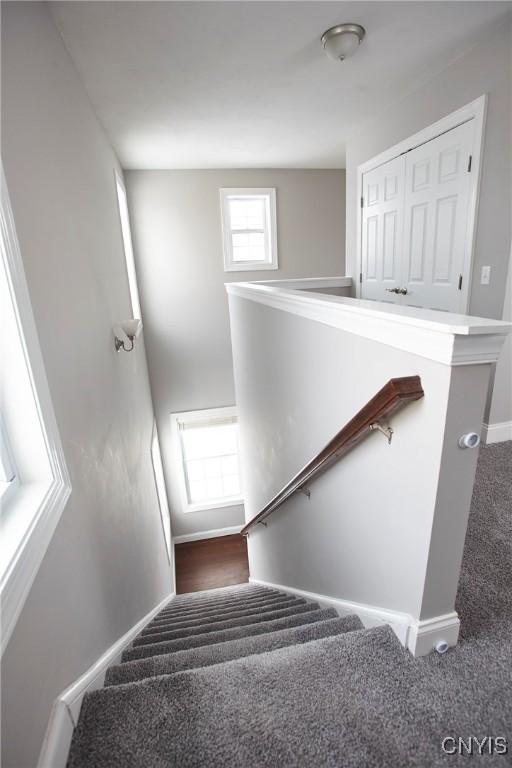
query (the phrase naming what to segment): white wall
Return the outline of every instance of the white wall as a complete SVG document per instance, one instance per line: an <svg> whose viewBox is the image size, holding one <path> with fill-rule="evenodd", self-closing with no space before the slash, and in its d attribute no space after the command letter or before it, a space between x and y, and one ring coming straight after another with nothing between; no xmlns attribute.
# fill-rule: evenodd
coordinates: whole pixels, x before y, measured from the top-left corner
<svg viewBox="0 0 512 768"><path fill-rule="evenodd" d="M375 121L360 130L347 144L347 274L356 274L356 237L357 199L356 176L357 166L398 142L485 93L489 95L485 134L478 221L470 311L472 315L501 318L502 313L511 236L511 36L512 21L510 17L482 38L480 44L418 90L391 107ZM489 287L480 285L481 265L492 265L492 275Z"/></svg>
<svg viewBox="0 0 512 768"><path fill-rule="evenodd" d="M223 283L238 280L257 280L344 274L345 206L343 171L264 170L215 170L211 171L130 171L126 173L153 397L161 436L167 483L170 492L174 536L243 524L242 507L182 514L171 459L169 413L235 404L227 299ZM276 187L279 270L266 272L223 273L219 188L230 187Z"/></svg>
<svg viewBox="0 0 512 768"><path fill-rule="evenodd" d="M243 466L246 482L246 520L250 520L392 377L420 375L425 396L389 418L394 434L391 446L381 434L373 433L309 486L311 498L297 493L267 519L267 528L256 526L249 534L250 573L253 578L352 602L407 614L419 621L453 612L478 452L458 448L459 435L480 429L491 364L455 367L243 298L229 295L237 398L240 410ZM417 330L417 345L426 355L437 347ZM368 328L368 318L361 315L361 328ZM400 321L395 321L397 338L401 338Z"/></svg>
<svg viewBox="0 0 512 768"><path fill-rule="evenodd" d="M165 550L150 458L152 409L143 342L129 355L113 351L112 321L129 316L130 305L113 176L117 161L91 109L90 104L44 3L7 3L2 8L2 154L25 268L54 406L72 482L72 493L2 660L2 765L6 768L28 768L35 766L54 697L89 667L100 654L172 590L172 578Z"/></svg>
<svg viewBox="0 0 512 768"><path fill-rule="evenodd" d="M491 433L487 436L489 442L496 438L503 439L512 436L512 339L510 335L505 342L500 358L496 366L488 413L485 418L486 422L491 426ZM512 251L508 272L507 286L504 305L503 320L512 321ZM496 425L494 429L495 435L491 425Z"/></svg>

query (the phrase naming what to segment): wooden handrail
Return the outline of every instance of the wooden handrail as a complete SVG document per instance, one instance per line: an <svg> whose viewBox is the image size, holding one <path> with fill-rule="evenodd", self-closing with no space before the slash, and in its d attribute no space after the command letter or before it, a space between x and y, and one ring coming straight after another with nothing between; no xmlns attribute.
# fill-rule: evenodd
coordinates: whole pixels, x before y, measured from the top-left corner
<svg viewBox="0 0 512 768"><path fill-rule="evenodd" d="M391 379L331 440L328 444L291 479L242 529L241 534L245 536L254 525L261 522L269 515L276 510L297 491L305 489L308 483L328 468L365 436L370 433L372 426L410 402L420 399L424 394L419 376L412 376Z"/></svg>

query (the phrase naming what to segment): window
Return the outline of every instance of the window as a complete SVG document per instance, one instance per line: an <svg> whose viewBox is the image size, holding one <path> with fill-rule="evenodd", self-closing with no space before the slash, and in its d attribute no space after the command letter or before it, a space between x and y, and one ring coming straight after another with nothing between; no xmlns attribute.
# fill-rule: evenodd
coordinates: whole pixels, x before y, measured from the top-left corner
<svg viewBox="0 0 512 768"><path fill-rule="evenodd" d="M56 527L71 490L69 478L52 405L34 319L5 178L2 171L1 178L0 217L0 326L2 330L2 364L0 368L1 413L0 418L0 542L0 596L2 633L1 650L6 646Z"/></svg>
<svg viewBox="0 0 512 768"><path fill-rule="evenodd" d="M0 421L0 498L5 503L8 492L13 490L16 484L16 475L11 450L9 446L5 429Z"/></svg>
<svg viewBox="0 0 512 768"><path fill-rule="evenodd" d="M276 189L238 189L224 188L220 190L224 256L224 271L267 270L278 269L276 221Z"/></svg>
<svg viewBox="0 0 512 768"><path fill-rule="evenodd" d="M154 476L160 511L163 529L164 539L169 563L171 563L171 540L170 517L164 474L156 423L154 421L153 428L151 450L151 456Z"/></svg>
<svg viewBox="0 0 512 768"><path fill-rule="evenodd" d="M116 187L123 243L126 263L129 287L132 309L132 315L134 319L141 319L141 310L137 282L133 249L130 225L126 191L122 178L116 171L115 173Z"/></svg>
<svg viewBox="0 0 512 768"><path fill-rule="evenodd" d="M184 511L196 511L234 505L242 503L237 415L235 408L231 407L174 414L171 417L173 423L181 478L183 507Z"/></svg>

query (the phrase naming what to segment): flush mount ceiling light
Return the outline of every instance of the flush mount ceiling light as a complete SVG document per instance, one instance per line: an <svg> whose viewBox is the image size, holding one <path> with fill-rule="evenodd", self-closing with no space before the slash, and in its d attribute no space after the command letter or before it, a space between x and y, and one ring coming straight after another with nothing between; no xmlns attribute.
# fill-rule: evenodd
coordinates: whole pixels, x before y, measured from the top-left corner
<svg viewBox="0 0 512 768"><path fill-rule="evenodd" d="M345 23L331 27L322 35L321 39L322 45L327 55L333 60L338 61L342 61L350 56L355 52L367 33L361 25L352 23Z"/></svg>

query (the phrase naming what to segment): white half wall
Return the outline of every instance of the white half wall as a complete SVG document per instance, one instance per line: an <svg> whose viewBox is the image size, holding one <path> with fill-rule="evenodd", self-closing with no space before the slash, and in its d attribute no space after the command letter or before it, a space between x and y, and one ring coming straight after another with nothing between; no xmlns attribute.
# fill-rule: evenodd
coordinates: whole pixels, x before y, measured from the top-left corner
<svg viewBox="0 0 512 768"><path fill-rule="evenodd" d="M7 768L35 767L55 696L86 670L114 642L173 590L172 575L167 558L151 462L152 409L143 338L130 355L114 352L112 323L130 316L130 303L114 180L118 162L98 122L45 3L9 3L2 6L2 154L26 275L52 399L73 490L2 659L2 767Z"/></svg>
<svg viewBox="0 0 512 768"><path fill-rule="evenodd" d="M228 288L237 398L240 413L242 462L246 494L246 521L250 520L392 377L419 375L425 396L392 416L393 444L375 431L309 486L310 498L298 493L266 519L267 527L256 526L250 530L248 546L251 578L325 596L353 604L409 617L411 635L407 645L416 653L428 652L438 630L449 631L449 644L455 643L459 626L454 605L478 451L458 448L458 437L468 432L480 432L491 366L504 339L493 334L507 332L504 324L482 320L464 327L464 316L408 309L387 311L384 304L332 297L305 300L294 291L263 290L242 284Z"/></svg>
<svg viewBox="0 0 512 768"><path fill-rule="evenodd" d="M484 441L488 443L501 442L507 440L512 440L512 339L510 335L506 340L501 354L493 374L484 421ZM503 320L512 320L512 249L508 272L507 286L504 305Z"/></svg>
<svg viewBox="0 0 512 768"><path fill-rule="evenodd" d="M275 187L277 192L277 226L279 269L268 272L243 272L243 278L250 280L337 276L344 274L345 204L343 170L209 170L205 171L127 171L126 177L142 306L151 383L169 492L174 535L180 537L243 524L244 515L242 506L188 513L182 513L175 474L169 415L175 412L235 405L235 397L227 301L223 283L240 279L240 273L224 272L223 263L219 189L223 187Z"/></svg>

